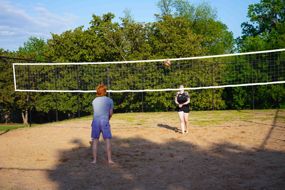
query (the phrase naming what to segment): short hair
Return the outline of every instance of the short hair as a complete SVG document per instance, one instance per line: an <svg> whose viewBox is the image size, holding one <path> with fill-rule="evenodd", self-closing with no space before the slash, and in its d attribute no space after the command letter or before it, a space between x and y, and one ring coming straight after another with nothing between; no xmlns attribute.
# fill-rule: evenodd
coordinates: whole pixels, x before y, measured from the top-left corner
<svg viewBox="0 0 285 190"><path fill-rule="evenodd" d="M96 95L99 96L105 96L106 95L107 87L103 84L99 84L96 88Z"/></svg>

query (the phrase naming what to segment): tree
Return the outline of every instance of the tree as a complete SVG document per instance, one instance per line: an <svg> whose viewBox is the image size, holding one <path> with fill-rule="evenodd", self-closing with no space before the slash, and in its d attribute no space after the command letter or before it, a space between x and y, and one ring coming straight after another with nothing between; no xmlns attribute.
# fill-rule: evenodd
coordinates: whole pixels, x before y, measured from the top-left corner
<svg viewBox="0 0 285 190"><path fill-rule="evenodd" d="M12 71L11 62L12 61L7 58L13 56L11 52L6 51L0 48L0 90L1 88L0 95L0 110L1 108L0 116L0 121L4 121L5 119L5 115L9 115L9 119L11 114L12 114L14 98L13 76Z"/></svg>
<svg viewBox="0 0 285 190"><path fill-rule="evenodd" d="M44 62L48 61L46 59L45 53L46 49L46 42L42 39L35 37L31 36L24 44L23 47L19 47L18 51L17 52L19 57L25 57L30 58L36 61L37 62Z"/></svg>
<svg viewBox="0 0 285 190"><path fill-rule="evenodd" d="M237 39L238 47L240 51L250 51L266 49L271 49L280 48L284 47L285 43L285 5L284 7L285 1L283 0L261 0L260 3L249 5L247 17L248 17L250 21L242 23L241 28L242 26L242 36Z"/></svg>
<svg viewBox="0 0 285 190"><path fill-rule="evenodd" d="M35 61L36 62L43 62L47 61L47 59L45 55L46 49L46 42L42 39L41 39L34 37L30 37L27 42L24 43L23 47L20 47L16 54L17 57L19 57L31 59ZM28 125L29 119L29 112L33 109L35 108L36 104L35 105L35 100L39 98L39 94L28 93L24 92L15 92L14 97L15 98L14 103L16 104L17 108L21 110L23 122L26 125Z"/></svg>
<svg viewBox="0 0 285 190"><path fill-rule="evenodd" d="M233 36L232 32L229 32L227 26L221 22L217 20L217 11L210 6L209 4L204 2L195 6L191 4L188 0L160 0L158 5L161 10L161 14L157 16L158 20L162 19L165 16L179 17L183 17L187 19L190 23L190 27L194 34L198 34L203 36L203 43L202 45L207 51L203 53L208 55L228 53L232 52L234 43Z"/></svg>
<svg viewBox="0 0 285 190"><path fill-rule="evenodd" d="M1 118L3 113L8 116L12 119L17 120L15 116L14 115L18 113L18 109L21 112L22 120L25 125L28 125L28 118L29 110L33 107L32 105L32 101L29 101L34 97L27 93L16 92L14 91L13 74L12 63L16 61L16 62L20 62L27 61L27 60L20 57L19 56L17 52L12 52L4 51L0 50L1 59L0 60L0 73L1 71L0 80L0 89L1 87L0 96L0 105L2 113L1 114Z"/></svg>
<svg viewBox="0 0 285 190"><path fill-rule="evenodd" d="M157 51L161 52L161 56L174 57L180 57L195 56L219 54L228 53L232 51L233 47L233 36L231 32L229 32L227 26L216 19L216 11L211 6L206 3L203 3L196 6L192 5L188 0L161 0L158 5L161 10L161 14L156 16L158 20L155 24L154 30L157 37L153 38L159 41L151 45L154 47L154 52ZM195 105L195 109L210 109L213 107L220 109L225 108L224 102L222 99L222 95L223 89L217 90L204 90L200 92L193 92L192 97L197 99L199 103ZM191 80L189 80L193 86L200 85L195 83L196 79L199 79L199 83L210 85L215 85L209 81L215 81L215 76L219 76L219 73L223 72L223 68L212 60L210 61L205 61L201 64L206 68L211 68L209 69L205 69L202 74L199 68L192 68ZM212 96L212 100L208 98ZM200 77L203 75L207 77Z"/></svg>
<svg viewBox="0 0 285 190"><path fill-rule="evenodd" d="M261 0L260 3L249 5L247 17L249 18L249 21L242 23L242 36L236 39L237 45L237 49L241 52L264 50L282 48L284 48L285 44L285 0ZM243 99L244 105L248 107L251 101L255 101L256 105L260 108L280 107L285 102L284 93L285 85L272 85L268 86L263 86L250 89L251 93L246 95L239 98L235 98L236 94L245 94L241 92L236 92L232 95L234 99ZM276 79L275 72L270 72L269 68L272 68L272 64L275 64L281 66L284 64L283 58L279 56L272 56L272 59L269 63L268 61L263 63L263 68L254 66L252 72L259 73L259 79L268 77L272 79ZM278 80L284 80L285 78L280 75ZM255 100L249 97L255 95ZM240 87L234 91L239 91ZM253 56L252 59L256 59ZM245 62L245 64L249 62Z"/></svg>

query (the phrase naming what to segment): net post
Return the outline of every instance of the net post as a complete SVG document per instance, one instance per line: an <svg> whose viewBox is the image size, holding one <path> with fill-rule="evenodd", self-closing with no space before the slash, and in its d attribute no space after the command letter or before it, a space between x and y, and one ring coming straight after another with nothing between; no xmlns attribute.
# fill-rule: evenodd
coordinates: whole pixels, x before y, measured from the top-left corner
<svg viewBox="0 0 285 190"><path fill-rule="evenodd" d="M16 80L15 67L15 66L14 62L12 66L13 70L13 74L14 84L14 90L17 91L17 87L16 83L17 85Z"/></svg>

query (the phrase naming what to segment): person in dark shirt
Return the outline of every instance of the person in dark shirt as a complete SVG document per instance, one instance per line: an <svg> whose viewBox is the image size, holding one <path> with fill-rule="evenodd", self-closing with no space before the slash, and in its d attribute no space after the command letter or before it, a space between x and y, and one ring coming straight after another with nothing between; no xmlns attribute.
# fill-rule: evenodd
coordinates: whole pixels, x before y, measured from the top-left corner
<svg viewBox="0 0 285 190"><path fill-rule="evenodd" d="M190 110L190 97L188 93L189 92L184 91L184 86L182 85L180 85L180 89L179 92L176 93L175 100L176 105L177 103L178 108L177 108L179 116L181 129L182 134L188 133L188 117Z"/></svg>

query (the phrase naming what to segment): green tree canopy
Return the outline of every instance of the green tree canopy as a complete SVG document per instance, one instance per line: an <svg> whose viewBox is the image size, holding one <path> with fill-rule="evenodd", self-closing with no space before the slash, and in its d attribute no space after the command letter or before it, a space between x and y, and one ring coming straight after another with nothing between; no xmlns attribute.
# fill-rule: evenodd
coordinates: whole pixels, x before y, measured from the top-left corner
<svg viewBox="0 0 285 190"><path fill-rule="evenodd" d="M285 5L284 7L285 1L283 0L261 0L260 3L253 4L249 6L248 11L247 17L249 18L249 21L242 23L241 28L242 26L242 36L237 39L238 47L240 51L247 51L268 49L285 48Z"/></svg>

